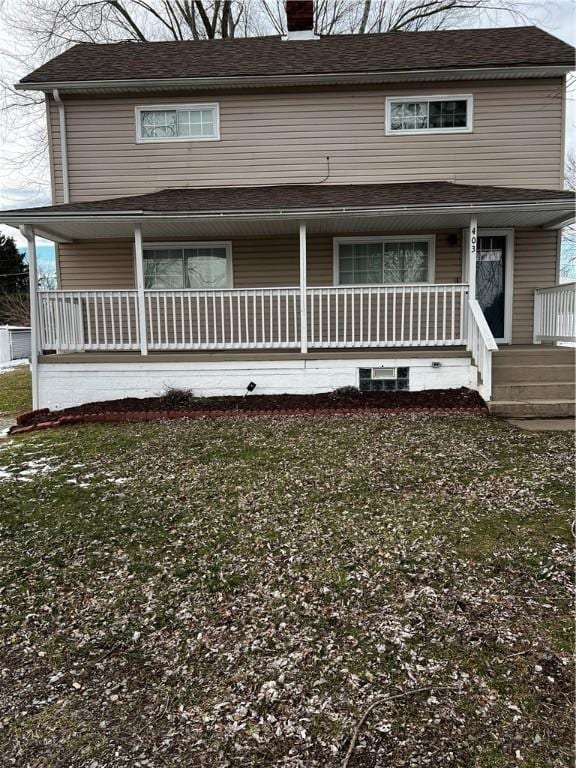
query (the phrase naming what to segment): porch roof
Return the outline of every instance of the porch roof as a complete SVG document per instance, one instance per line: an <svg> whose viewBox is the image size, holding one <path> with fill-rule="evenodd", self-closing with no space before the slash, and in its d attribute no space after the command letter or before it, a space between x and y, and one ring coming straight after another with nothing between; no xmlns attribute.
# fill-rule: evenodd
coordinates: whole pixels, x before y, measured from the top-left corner
<svg viewBox="0 0 576 768"><path fill-rule="evenodd" d="M135 224L140 224L147 236L191 235L198 236L283 233L296 231L299 223L306 223L312 232L352 231L381 226L390 229L460 228L467 225L470 215L476 215L480 226L558 226L574 215L575 194L571 191L484 186L441 182L340 185L336 184L300 184L268 186L198 188L173 188L142 195L17 210L0 211L0 221L11 226L34 225L38 233L55 240L123 237L130 236Z"/></svg>

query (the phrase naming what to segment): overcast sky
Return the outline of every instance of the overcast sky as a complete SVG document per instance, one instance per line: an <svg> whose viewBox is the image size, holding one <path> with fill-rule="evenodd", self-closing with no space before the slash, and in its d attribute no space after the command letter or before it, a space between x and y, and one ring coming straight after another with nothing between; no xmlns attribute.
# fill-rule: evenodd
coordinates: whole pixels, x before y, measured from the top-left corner
<svg viewBox="0 0 576 768"><path fill-rule="evenodd" d="M10 118L5 115L0 117L0 209L41 205L50 203L50 187L46 162L28 162L18 169L6 165L5 161L27 153L28 143L25 137L14 140L10 130ZM537 24L558 37L572 44L576 44L575 4L573 0L557 0L553 2L535 2L529 6L530 16ZM19 53L17 35L3 24L0 28L0 71L4 75L8 74L14 82L24 75L32 66L16 62L13 57ZM576 94L571 92L568 101L567 138L567 151L574 151L576 128ZM496 16L480 17L480 26L509 26L515 23L505 11ZM19 243L23 242L21 236L14 230L0 227L0 230L15 236ZM13 4L19 0L7 0Z"/></svg>

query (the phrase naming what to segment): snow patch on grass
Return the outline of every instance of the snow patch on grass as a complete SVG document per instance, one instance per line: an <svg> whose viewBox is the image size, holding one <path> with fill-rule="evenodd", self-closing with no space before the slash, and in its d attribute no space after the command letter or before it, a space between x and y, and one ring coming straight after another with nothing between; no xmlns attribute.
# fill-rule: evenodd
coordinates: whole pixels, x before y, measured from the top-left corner
<svg viewBox="0 0 576 768"><path fill-rule="evenodd" d="M17 367L25 365L29 365L29 359L17 359L9 361L0 362L0 374L8 373L14 371Z"/></svg>
<svg viewBox="0 0 576 768"><path fill-rule="evenodd" d="M0 466L0 481L14 480L28 482L38 476L45 476L57 472L63 465L57 461L58 457L54 456L46 456L40 458L22 462L21 464L12 464Z"/></svg>

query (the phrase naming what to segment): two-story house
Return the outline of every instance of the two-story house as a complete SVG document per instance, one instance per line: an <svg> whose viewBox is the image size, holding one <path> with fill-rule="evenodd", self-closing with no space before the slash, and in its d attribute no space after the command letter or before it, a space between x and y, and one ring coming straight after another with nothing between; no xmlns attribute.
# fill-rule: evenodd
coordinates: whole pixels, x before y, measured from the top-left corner
<svg viewBox="0 0 576 768"><path fill-rule="evenodd" d="M571 351L550 345L575 338L575 286L558 286L560 230L574 215L574 194L563 190L566 74L574 67L574 48L535 27L316 37L312 31L312 3L291 3L288 36L252 39L77 45L25 77L17 88L45 92L54 205L2 213L0 219L26 233L34 271L34 235L57 242L58 291L37 291L32 279L34 405L54 408L116 397L157 395L167 385L191 388L198 395L243 393L251 380L259 393L320 392L347 385L365 388L477 388L497 413L567 414L573 411L574 384Z"/></svg>

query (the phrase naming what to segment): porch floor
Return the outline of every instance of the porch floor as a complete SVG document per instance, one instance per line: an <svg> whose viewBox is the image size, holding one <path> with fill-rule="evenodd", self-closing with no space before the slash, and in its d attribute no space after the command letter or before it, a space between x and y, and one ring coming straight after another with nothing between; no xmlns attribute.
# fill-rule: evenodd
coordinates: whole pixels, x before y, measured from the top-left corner
<svg viewBox="0 0 576 768"><path fill-rule="evenodd" d="M137 352L118 351L114 352L71 352L38 356L41 364L124 362L128 363L159 362L184 362L253 361L339 359L409 358L418 358L441 357L446 358L469 357L470 353L462 346L446 347L408 347L404 346L358 349L317 349L305 354L299 352L286 350L233 350L219 351L150 352L146 357Z"/></svg>

